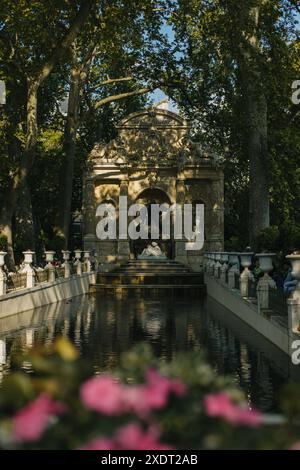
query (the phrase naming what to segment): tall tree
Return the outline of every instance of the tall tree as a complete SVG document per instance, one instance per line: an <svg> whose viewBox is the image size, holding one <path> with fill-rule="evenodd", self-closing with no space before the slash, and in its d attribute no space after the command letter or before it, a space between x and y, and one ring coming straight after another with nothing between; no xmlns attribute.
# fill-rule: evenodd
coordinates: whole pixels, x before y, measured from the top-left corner
<svg viewBox="0 0 300 470"><path fill-rule="evenodd" d="M6 58L7 62L12 62L18 69L20 74L26 81L27 85L26 108L26 132L24 145L17 168L10 180L3 198L4 202L0 214L0 229L7 237L11 247L12 220L19 197L25 194L28 199L29 192L26 187L28 175L34 160L36 148L38 131L37 114L38 92L42 84L49 76L56 65L70 47L87 18L95 1L89 0L82 2L78 11L73 7L73 17L68 26L68 16L65 11L66 3L59 9L58 2L54 2L33 4L25 0L17 3L8 1L2 11L0 20L1 28L0 39L7 53ZM28 200L26 216L21 220L24 227L30 215L30 204ZM58 12L57 23L53 22L53 11ZM34 234L32 233L30 242L34 244ZM48 28L44 28L44 24L49 20ZM12 257L9 264L13 264Z"/></svg>

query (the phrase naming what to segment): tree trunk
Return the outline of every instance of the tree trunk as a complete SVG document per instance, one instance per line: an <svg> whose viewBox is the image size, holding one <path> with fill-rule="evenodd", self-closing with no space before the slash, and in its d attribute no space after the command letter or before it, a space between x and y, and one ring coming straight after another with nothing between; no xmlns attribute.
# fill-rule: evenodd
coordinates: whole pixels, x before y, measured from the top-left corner
<svg viewBox="0 0 300 470"><path fill-rule="evenodd" d="M14 213L15 202L14 199L16 194L13 187L13 183L11 180L10 186L6 192L5 198L3 202L0 219L0 230L5 236L7 240L7 255L5 261L7 266L10 271L15 271L15 261L13 244L12 220Z"/></svg>
<svg viewBox="0 0 300 470"><path fill-rule="evenodd" d="M268 172L268 142L267 119L267 105L265 95L257 93L252 88L252 83L248 88L248 94L247 98L248 104L247 109L249 122L248 145L248 153L250 165L250 191L249 195L250 219L250 244L255 248L257 238L262 230L270 226L269 201Z"/></svg>
<svg viewBox="0 0 300 470"><path fill-rule="evenodd" d="M5 140L7 143L7 152L9 159L10 165L6 190L1 194L0 215L0 230L5 236L7 240L7 255L5 260L7 266L11 271L15 271L15 261L13 245L13 235L12 224L16 203L16 199L17 195L15 185L15 175L13 172L14 167L19 165L21 151L20 147L20 143L15 136L15 130L18 126L20 117L19 114L20 104L16 98L17 96L16 90L20 86L13 77L12 79L6 82L7 91L6 104L4 107L5 135Z"/></svg>
<svg viewBox="0 0 300 470"><path fill-rule="evenodd" d="M71 72L71 79L68 106L68 112L65 126L64 141L63 163L60 176L58 210L58 234L62 236L64 239L65 248L68 248L71 217L72 196L75 158L76 148L76 135L78 127L79 98L80 92L80 71L74 67Z"/></svg>
<svg viewBox="0 0 300 470"><path fill-rule="evenodd" d="M27 104L27 130L25 147L23 157L22 155L20 166L14 180L15 195L14 199L15 203L14 212L17 208L16 215L17 233L20 239L21 245L22 246L35 250L35 233L32 210L30 189L28 185L28 176L34 161L36 150L38 128L37 123L37 102L38 84L35 80L28 81Z"/></svg>
<svg viewBox="0 0 300 470"><path fill-rule="evenodd" d="M250 225L250 245L255 248L257 238L261 231L270 226L269 203L268 166L268 138L267 103L264 90L260 66L260 45L258 35L258 30L260 18L260 5L265 0L259 0L257 6L251 7L245 5L247 13L246 17L251 20L252 28L251 32L246 32L244 38L248 43L246 47L241 44L241 50L240 69L242 81L242 91L244 98L246 110L246 127L245 131L249 163L250 181L249 191Z"/></svg>
<svg viewBox="0 0 300 470"><path fill-rule="evenodd" d="M29 249L36 252L35 229L31 199L30 189L28 185L28 181L24 180L22 187L19 190L19 197L15 213L15 227L16 238L18 241L18 248L21 252Z"/></svg>

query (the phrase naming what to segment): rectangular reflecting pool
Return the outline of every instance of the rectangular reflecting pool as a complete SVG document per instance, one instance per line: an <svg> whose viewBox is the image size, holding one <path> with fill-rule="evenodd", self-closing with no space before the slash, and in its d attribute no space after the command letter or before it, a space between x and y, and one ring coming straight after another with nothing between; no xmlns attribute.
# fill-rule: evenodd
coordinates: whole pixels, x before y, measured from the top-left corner
<svg viewBox="0 0 300 470"><path fill-rule="evenodd" d="M93 295L89 295L20 314L0 319L0 379L10 372L12 357L25 351L35 345L49 345L59 336L68 337L76 346L84 358L92 363L96 373L113 369L117 366L121 353L128 350L135 344L145 341L150 344L161 361L170 361L179 351L196 350L204 350L210 362L219 374L230 374L238 385L246 392L249 402L264 411L275 411L277 406L277 397L280 389L287 381L300 381L300 368L291 365L290 358L210 298L204 300L150 299L137 298L124 300ZM23 362L22 367L27 373L31 373L30 364Z"/></svg>

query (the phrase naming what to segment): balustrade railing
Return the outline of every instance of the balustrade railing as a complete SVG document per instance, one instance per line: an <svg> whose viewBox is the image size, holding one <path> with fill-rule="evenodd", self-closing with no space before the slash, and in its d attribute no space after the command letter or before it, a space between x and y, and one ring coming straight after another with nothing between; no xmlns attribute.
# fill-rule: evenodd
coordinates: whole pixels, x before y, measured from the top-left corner
<svg viewBox="0 0 300 470"><path fill-rule="evenodd" d="M15 273L7 273L7 270L5 266L5 260L6 252L0 251L0 296L4 295L20 289L31 288L37 285L48 282L50 283L55 281L55 279L66 279L72 276L79 275L90 272L92 267L90 259L90 252L86 251L84 253L84 259L82 260L82 250L75 250L75 262L69 260L71 252L67 251L62 251L64 262L63 266L54 266L54 251L45 251L46 264L44 269L32 267L33 257L35 253L29 250L24 253L24 261L22 265L22 270Z"/></svg>
<svg viewBox="0 0 300 470"><path fill-rule="evenodd" d="M236 290L240 290L240 275L237 273L235 273L234 276L235 284L235 288Z"/></svg>
<svg viewBox="0 0 300 470"><path fill-rule="evenodd" d="M46 270L37 270L36 272L35 270L35 275L36 283L40 284L48 281L48 274Z"/></svg>
<svg viewBox="0 0 300 470"><path fill-rule="evenodd" d="M283 289L278 289L275 282L269 274L273 269L273 259L276 255L273 253L262 253L255 255L262 273L258 280L254 277L251 269L254 253L247 252L241 253L214 253L205 254L205 273L229 289L240 294L241 298L253 304L257 309L258 313L273 322L277 322L280 326L288 329L289 333L300 335L300 254L296 254L286 257L291 261L292 267L291 275L298 283L290 295L285 294ZM243 268L240 274L240 266Z"/></svg>
<svg viewBox="0 0 300 470"><path fill-rule="evenodd" d="M20 289L22 289L26 288L27 282L27 274L25 273L10 273L7 277L7 282L6 291L9 292Z"/></svg>
<svg viewBox="0 0 300 470"><path fill-rule="evenodd" d="M287 319L288 315L288 306L287 302L288 298L287 297L284 293L283 289L278 289L270 288L269 293L269 307L272 312L276 315L283 317Z"/></svg>

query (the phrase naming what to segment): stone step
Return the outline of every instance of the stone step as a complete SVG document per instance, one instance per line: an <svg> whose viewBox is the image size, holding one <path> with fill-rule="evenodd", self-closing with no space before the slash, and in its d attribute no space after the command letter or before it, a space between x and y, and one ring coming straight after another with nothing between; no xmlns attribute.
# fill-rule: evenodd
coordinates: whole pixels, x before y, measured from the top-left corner
<svg viewBox="0 0 300 470"><path fill-rule="evenodd" d="M163 267L164 268L156 267L157 268L142 267L138 266L140 267L132 268L118 268L112 272L119 273L158 273L156 274L163 273L191 273L192 271L188 269L180 268L182 269L174 269Z"/></svg>
<svg viewBox="0 0 300 470"><path fill-rule="evenodd" d="M161 286L169 285L184 286L188 285L203 284L203 275L195 273L148 273L118 273L112 272L111 273L101 274L99 273L97 277L97 284L103 284L124 285L122 284L131 285L163 285Z"/></svg>
<svg viewBox="0 0 300 470"><path fill-rule="evenodd" d="M141 297L139 296L154 298L157 296L160 298L164 295L169 298L170 296L183 298L184 297L202 298L206 292L206 286L202 284L196 285L186 285L182 286L166 285L115 285L104 283L106 284L94 284L90 286L90 292L107 296L111 295L113 296L130 297L134 296Z"/></svg>

